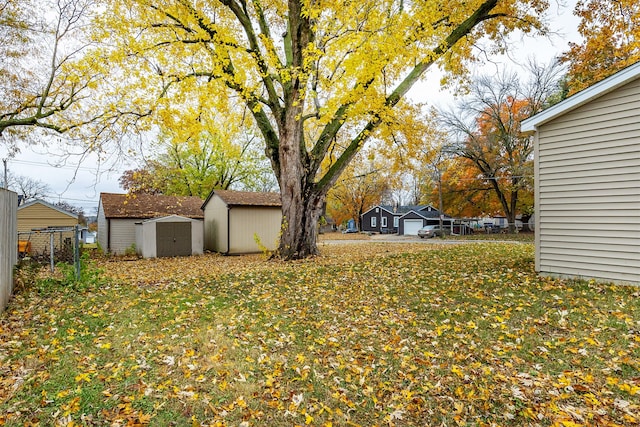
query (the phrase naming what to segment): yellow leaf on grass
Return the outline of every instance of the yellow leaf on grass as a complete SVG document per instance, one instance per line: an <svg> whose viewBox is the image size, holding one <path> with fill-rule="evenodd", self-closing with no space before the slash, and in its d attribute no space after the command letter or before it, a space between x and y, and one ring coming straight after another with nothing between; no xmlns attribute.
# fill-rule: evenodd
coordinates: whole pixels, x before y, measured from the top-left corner
<svg viewBox="0 0 640 427"><path fill-rule="evenodd" d="M90 374L88 373L80 373L75 377L75 381L78 382L87 381L85 382L90 382Z"/></svg>
<svg viewBox="0 0 640 427"><path fill-rule="evenodd" d="M460 377L464 376L461 370L457 365L453 365L451 369L451 372L455 374Z"/></svg>

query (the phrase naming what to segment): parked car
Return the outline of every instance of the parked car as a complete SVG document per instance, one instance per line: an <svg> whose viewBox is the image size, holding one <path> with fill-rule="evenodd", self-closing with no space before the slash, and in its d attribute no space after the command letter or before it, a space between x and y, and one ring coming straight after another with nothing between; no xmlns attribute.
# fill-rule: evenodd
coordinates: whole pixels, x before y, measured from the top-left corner
<svg viewBox="0 0 640 427"><path fill-rule="evenodd" d="M354 228L348 228L344 230L341 232L344 234L358 233L358 229Z"/></svg>
<svg viewBox="0 0 640 427"><path fill-rule="evenodd" d="M451 233L448 228L441 229L439 225L427 225L418 230L418 236L421 238L431 238L436 236L443 236Z"/></svg>

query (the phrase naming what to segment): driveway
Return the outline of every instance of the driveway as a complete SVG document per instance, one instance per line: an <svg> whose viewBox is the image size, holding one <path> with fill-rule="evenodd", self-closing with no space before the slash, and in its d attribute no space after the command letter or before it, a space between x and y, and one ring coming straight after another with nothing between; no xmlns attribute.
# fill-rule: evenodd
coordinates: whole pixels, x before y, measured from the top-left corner
<svg viewBox="0 0 640 427"><path fill-rule="evenodd" d="M368 239L338 239L334 240L328 239L320 241L320 244L357 244L375 242L406 243L422 243L445 244L451 244L464 243L464 241L444 240L435 238L433 239L422 239L417 236L390 234L374 234Z"/></svg>
<svg viewBox="0 0 640 427"><path fill-rule="evenodd" d="M487 240L483 239L473 240L464 240L442 239L437 237L428 239L422 239L415 235L379 234L369 235L369 239L338 239L334 240L328 239L320 241L319 244L359 244L372 242L409 243L438 244L438 245L476 243L524 243L520 241L507 239L501 240Z"/></svg>

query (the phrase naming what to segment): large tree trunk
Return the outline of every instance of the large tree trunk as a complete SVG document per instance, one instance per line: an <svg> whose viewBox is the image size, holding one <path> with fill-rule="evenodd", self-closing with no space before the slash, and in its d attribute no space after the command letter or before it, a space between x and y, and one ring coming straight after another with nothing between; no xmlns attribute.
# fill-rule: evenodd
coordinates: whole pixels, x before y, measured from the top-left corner
<svg viewBox="0 0 640 427"><path fill-rule="evenodd" d="M320 190L316 187L308 166L304 163L307 158L305 148L302 123L295 117L300 111L290 107L285 114L285 125L280 128L279 160L281 165L279 179L282 204L282 214L281 235L277 255L281 258L287 260L299 259L318 254L317 246L318 224L326 194L326 190Z"/></svg>
<svg viewBox="0 0 640 427"><path fill-rule="evenodd" d="M325 198L316 194L301 194L294 192L288 191L282 193L282 231L278 251L278 255L282 258L288 260L299 259L318 254L317 244L318 228L319 218L322 212L322 206Z"/></svg>
<svg viewBox="0 0 640 427"><path fill-rule="evenodd" d="M282 214L281 235L277 255L281 258L287 260L299 259L318 254L317 246L318 224L326 194L316 188L307 168L301 159L307 158L301 153L304 149L302 127L293 117L287 118L293 121L293 125L283 127L280 133L279 159L281 166L279 178L282 204Z"/></svg>

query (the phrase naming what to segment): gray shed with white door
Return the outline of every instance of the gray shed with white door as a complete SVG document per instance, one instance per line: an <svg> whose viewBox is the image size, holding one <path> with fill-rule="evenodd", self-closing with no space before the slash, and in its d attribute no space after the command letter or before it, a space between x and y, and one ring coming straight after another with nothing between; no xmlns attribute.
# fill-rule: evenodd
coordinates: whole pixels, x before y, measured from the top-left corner
<svg viewBox="0 0 640 427"><path fill-rule="evenodd" d="M145 258L166 257L198 255L203 253L203 240L204 236L203 227L203 221L175 215L165 216L167 217L156 218L136 223L136 249L138 254Z"/></svg>

